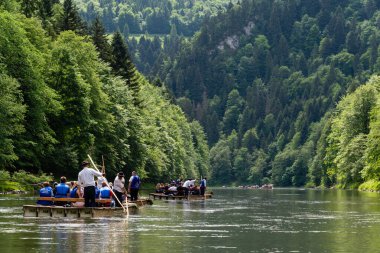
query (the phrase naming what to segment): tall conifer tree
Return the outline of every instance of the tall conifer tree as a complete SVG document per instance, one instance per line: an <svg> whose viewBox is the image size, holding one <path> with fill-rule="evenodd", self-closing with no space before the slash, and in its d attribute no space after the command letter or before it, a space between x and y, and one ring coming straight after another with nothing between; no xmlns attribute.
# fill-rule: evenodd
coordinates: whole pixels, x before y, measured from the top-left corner
<svg viewBox="0 0 380 253"><path fill-rule="evenodd" d="M77 33L81 35L85 35L86 33L86 26L80 17L79 14L78 10L76 6L73 2L72 0L65 0L63 5L64 9L64 13L61 28L62 31L69 30L75 31Z"/></svg>
<svg viewBox="0 0 380 253"><path fill-rule="evenodd" d="M99 52L99 57L104 61L108 63L112 63L112 56L111 47L109 43L108 42L104 27L102 23L99 18L97 16L91 28L93 42L96 47L98 52Z"/></svg>
<svg viewBox="0 0 380 253"><path fill-rule="evenodd" d="M138 96L140 90L137 72L135 67L131 60L126 43L120 32L116 32L113 37L112 46L111 44L112 49L112 53L113 59L111 65L113 69L116 74L121 76L125 79L126 83L131 90L133 94L135 104L137 107L140 103Z"/></svg>

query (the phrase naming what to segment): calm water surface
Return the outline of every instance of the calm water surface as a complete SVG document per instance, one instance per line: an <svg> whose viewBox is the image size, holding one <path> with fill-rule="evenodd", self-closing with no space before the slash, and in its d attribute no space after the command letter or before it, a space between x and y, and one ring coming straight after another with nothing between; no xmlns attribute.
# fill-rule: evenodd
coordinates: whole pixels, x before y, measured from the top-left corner
<svg viewBox="0 0 380 253"><path fill-rule="evenodd" d="M380 252L380 193L365 193L354 191L285 189L263 190L225 189L212 189L215 195L213 199L205 201L181 202L156 200L153 206L143 208L138 215L132 215L127 219L116 218L98 219L63 219L23 218L21 205L34 203L34 197L16 196L0 196L0 252L131 252L161 252L281 252Z"/></svg>

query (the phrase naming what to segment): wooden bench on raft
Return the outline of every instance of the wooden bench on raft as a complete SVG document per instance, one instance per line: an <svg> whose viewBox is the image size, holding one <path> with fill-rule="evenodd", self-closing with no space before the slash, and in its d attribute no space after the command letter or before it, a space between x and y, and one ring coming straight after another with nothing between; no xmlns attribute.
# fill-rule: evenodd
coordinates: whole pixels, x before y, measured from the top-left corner
<svg viewBox="0 0 380 253"><path fill-rule="evenodd" d="M36 199L38 200L45 201L62 202L84 202L84 198L64 198L46 197L40 197ZM98 203L102 203L105 204L107 203L111 203L112 199L96 199L94 200Z"/></svg>

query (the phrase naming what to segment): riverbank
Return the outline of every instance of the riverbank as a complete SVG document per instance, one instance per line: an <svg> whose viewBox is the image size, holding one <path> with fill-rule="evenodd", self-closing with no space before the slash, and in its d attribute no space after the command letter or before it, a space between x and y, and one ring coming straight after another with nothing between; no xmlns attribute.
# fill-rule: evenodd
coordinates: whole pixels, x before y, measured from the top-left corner
<svg viewBox="0 0 380 253"><path fill-rule="evenodd" d="M0 170L0 194L21 194L31 192L38 188L39 184L45 181L52 181L54 176L40 172L37 174L32 174L23 170L16 171L12 173L4 170Z"/></svg>

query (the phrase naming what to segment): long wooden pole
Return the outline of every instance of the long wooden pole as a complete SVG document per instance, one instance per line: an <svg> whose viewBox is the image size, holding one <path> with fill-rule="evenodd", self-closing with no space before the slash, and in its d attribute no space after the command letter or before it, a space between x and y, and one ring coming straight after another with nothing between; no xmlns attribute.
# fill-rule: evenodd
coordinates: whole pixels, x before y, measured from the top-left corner
<svg viewBox="0 0 380 253"><path fill-rule="evenodd" d="M106 180L103 182L106 182L107 186L111 189L110 190L115 198L121 206L122 207L124 212L127 212L127 218L129 215L128 202L125 209L125 207L118 198L111 188ZM88 158L89 158L94 168L99 172L99 170L97 168L90 155L88 153Z"/></svg>
<svg viewBox="0 0 380 253"><path fill-rule="evenodd" d="M102 156L102 173L105 173L105 166L103 154Z"/></svg>

